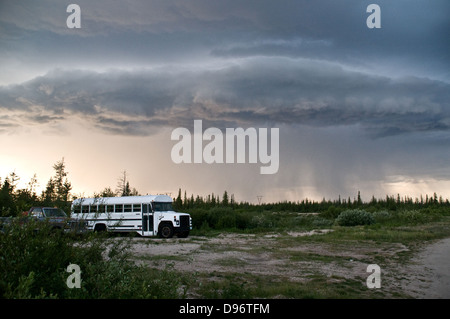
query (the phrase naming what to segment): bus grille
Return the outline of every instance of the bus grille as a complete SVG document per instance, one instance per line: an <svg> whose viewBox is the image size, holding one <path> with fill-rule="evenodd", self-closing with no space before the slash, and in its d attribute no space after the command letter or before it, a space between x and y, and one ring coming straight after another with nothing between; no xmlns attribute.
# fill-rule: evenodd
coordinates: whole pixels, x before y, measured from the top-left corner
<svg viewBox="0 0 450 319"><path fill-rule="evenodd" d="M180 216L180 231L188 231L190 228L190 220L189 216Z"/></svg>

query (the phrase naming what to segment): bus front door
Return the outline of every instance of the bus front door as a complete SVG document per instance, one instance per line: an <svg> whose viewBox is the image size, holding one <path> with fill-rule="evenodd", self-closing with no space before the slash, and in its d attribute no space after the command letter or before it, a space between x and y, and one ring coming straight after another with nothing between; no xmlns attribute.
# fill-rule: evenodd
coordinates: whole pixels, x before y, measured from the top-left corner
<svg viewBox="0 0 450 319"><path fill-rule="evenodd" d="M153 213L149 206L149 204L143 204L142 207L142 236L153 236Z"/></svg>

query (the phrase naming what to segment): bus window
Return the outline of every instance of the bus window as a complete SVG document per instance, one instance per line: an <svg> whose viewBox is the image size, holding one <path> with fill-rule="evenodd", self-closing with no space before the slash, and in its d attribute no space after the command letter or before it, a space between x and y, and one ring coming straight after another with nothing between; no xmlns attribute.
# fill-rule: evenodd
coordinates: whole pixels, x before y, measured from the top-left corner
<svg viewBox="0 0 450 319"><path fill-rule="evenodd" d="M73 213L76 214L80 214L81 212L81 206L79 205L78 205L74 206L74 208Z"/></svg>

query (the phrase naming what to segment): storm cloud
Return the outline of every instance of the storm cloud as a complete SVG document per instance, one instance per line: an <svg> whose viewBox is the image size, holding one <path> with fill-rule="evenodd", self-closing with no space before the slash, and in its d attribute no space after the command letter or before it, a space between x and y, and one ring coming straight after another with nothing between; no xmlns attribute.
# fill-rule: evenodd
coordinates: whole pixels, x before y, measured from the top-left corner
<svg viewBox="0 0 450 319"><path fill-rule="evenodd" d="M188 1L166 0L151 1L129 0L112 3L108 1L77 1L81 8L82 28L75 30L66 28L66 4L49 0L31 1L3 1L0 5L0 29L2 33L0 40L0 61L5 69L4 77L21 79L20 74L32 71L41 75L56 67L68 68L108 69L118 67L140 67L168 64L180 65L210 63L215 64L219 61L244 57L267 56L301 58L334 62L375 74L386 73L390 76L405 76L412 75L450 81L450 43L446 39L450 25L448 14L450 6L447 0L422 1L401 0L397 1L381 0L377 1L381 8L382 29L370 30L366 25L366 8L372 1L351 0L341 1L328 0L314 1L299 0L221 1L197 0ZM23 65L27 66L28 70L20 70Z"/></svg>
<svg viewBox="0 0 450 319"><path fill-rule="evenodd" d="M221 68L200 70L195 69L173 70L164 68L133 71L111 71L103 73L73 70L69 71L57 70L22 84L0 88L0 107L10 111L9 118L13 117L15 110L19 117L26 117L28 121L44 124L51 121L59 121L75 116L86 118L98 127L119 134L147 134L156 126L178 126L187 124L198 118L220 127L242 125L246 126L292 124L324 127L331 126L359 125L373 135L386 135L422 131L448 131L450 127L450 112L448 106L450 95L450 85L440 81L414 77L390 78L346 70L342 67L329 63L298 59L261 57L237 60ZM3 118L3 124L8 123L8 118ZM20 121L9 121L18 125Z"/></svg>

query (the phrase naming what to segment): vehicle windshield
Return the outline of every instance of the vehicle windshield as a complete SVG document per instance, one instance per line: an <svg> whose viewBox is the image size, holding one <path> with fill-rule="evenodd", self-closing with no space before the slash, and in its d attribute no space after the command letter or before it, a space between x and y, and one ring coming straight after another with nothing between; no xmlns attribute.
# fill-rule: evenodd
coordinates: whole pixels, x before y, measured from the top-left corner
<svg viewBox="0 0 450 319"><path fill-rule="evenodd" d="M48 217L67 217L67 216L63 210L58 208L44 208L43 211L45 216Z"/></svg>
<svg viewBox="0 0 450 319"><path fill-rule="evenodd" d="M166 202L152 202L152 207L154 211L173 211L172 203Z"/></svg>

